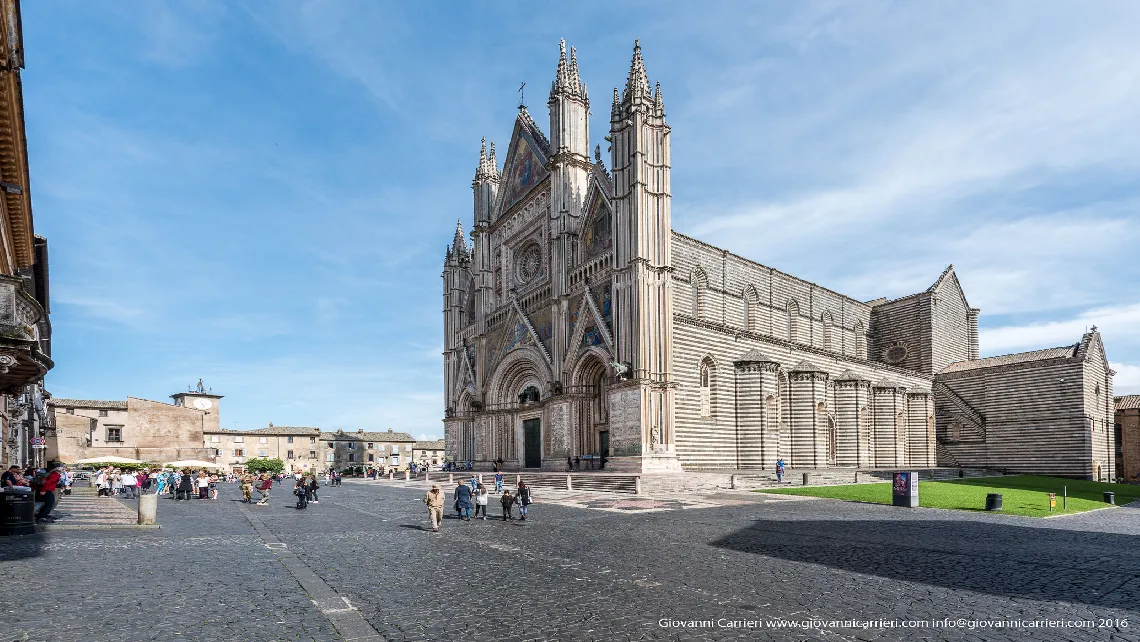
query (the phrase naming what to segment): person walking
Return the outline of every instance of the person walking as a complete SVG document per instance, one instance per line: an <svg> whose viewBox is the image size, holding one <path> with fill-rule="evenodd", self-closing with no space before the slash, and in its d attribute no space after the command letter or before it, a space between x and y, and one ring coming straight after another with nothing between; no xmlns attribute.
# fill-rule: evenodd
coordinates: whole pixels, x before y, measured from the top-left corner
<svg viewBox="0 0 1140 642"><path fill-rule="evenodd" d="M295 483L293 492L297 499L296 509L301 510L307 508L307 498L308 494L307 483L307 478L301 476Z"/></svg>
<svg viewBox="0 0 1140 642"><path fill-rule="evenodd" d="M128 470L121 475L121 479L123 487L123 494L126 499L135 499L138 483L137 478L133 471Z"/></svg>
<svg viewBox="0 0 1140 642"><path fill-rule="evenodd" d="M776 472L777 482L781 484L784 475L785 469L785 464L783 458L778 458L776 465Z"/></svg>
<svg viewBox="0 0 1140 642"><path fill-rule="evenodd" d="M260 498L256 505L267 505L269 500L273 484L273 480L270 478L268 473L262 473L260 477L260 482L257 488Z"/></svg>
<svg viewBox="0 0 1140 642"><path fill-rule="evenodd" d="M318 491L319 487L316 474L311 474L308 480L309 501L313 503L319 503L318 498Z"/></svg>
<svg viewBox="0 0 1140 642"><path fill-rule="evenodd" d="M495 492L501 494L503 490L503 475L501 469L496 472L494 477L495 483Z"/></svg>
<svg viewBox="0 0 1140 642"><path fill-rule="evenodd" d="M208 499L209 483L209 477L206 471L200 471L197 478L198 494L198 499Z"/></svg>
<svg viewBox="0 0 1140 642"><path fill-rule="evenodd" d="M120 495L123 491L122 476L118 469L112 470L111 479L111 491L113 495Z"/></svg>
<svg viewBox="0 0 1140 642"><path fill-rule="evenodd" d="M502 509L502 517L503 521L507 521L508 519L513 520L512 508L516 500L509 490L505 490L501 496L500 501Z"/></svg>
<svg viewBox="0 0 1140 642"><path fill-rule="evenodd" d="M208 495L211 500L218 500L218 485L219 481L216 474L210 474L208 481Z"/></svg>
<svg viewBox="0 0 1140 642"><path fill-rule="evenodd" d="M466 521L470 521L472 502L472 492L470 487L460 481L455 490L455 506L458 517Z"/></svg>
<svg viewBox="0 0 1140 642"><path fill-rule="evenodd" d="M179 482L177 488L177 492L176 499L186 500L190 500L190 495L193 491L193 480L191 477L189 470L184 470L180 473Z"/></svg>
<svg viewBox="0 0 1140 642"><path fill-rule="evenodd" d="M430 490L425 496L423 501L427 506L429 513L429 519L432 525L432 532L439 532L442 521L443 515L444 496L438 484L433 484Z"/></svg>
<svg viewBox="0 0 1140 642"><path fill-rule="evenodd" d="M252 502L253 484L253 476L247 472L242 474L240 480L241 486L240 486L243 498L242 501L247 504Z"/></svg>
<svg viewBox="0 0 1140 642"><path fill-rule="evenodd" d="M482 513L482 519L485 521L487 517L487 508L489 496L487 490L483 484L479 484L475 496L475 518L478 519L481 511Z"/></svg>
<svg viewBox="0 0 1140 642"><path fill-rule="evenodd" d="M520 520L525 521L527 516L529 506L532 502L531 494L531 490L524 482L520 481L518 485L517 494L517 499L519 504Z"/></svg>
<svg viewBox="0 0 1140 642"><path fill-rule="evenodd" d="M34 517L38 521L56 521L50 514L57 502L56 491L61 476L58 468L45 475L38 475L33 476L32 487L36 494L36 498L44 503Z"/></svg>

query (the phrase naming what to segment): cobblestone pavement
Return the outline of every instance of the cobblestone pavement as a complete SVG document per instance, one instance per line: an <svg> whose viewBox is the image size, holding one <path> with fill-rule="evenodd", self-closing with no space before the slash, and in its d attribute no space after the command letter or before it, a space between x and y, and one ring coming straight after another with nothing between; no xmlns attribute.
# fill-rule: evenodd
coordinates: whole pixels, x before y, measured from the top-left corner
<svg viewBox="0 0 1140 642"><path fill-rule="evenodd" d="M29 602L16 590L0 596L0 642L11 640L499 640L648 640L652 639L889 640L933 639L1038 640L1140 639L1140 509L1119 508L1047 520L977 513L889 507L824 500L758 501L690 510L635 511L588 510L539 500L526 522L446 520L439 535L427 530L421 489L349 484L321 490L321 502L296 512L280 487L267 507L241 505L236 487L225 487L219 501L159 502L160 530L57 531L0 541L0 576L34 594L46 579L53 603ZM1127 620L1129 627L967 630L953 629L852 628L825 621L940 619ZM767 620L825 620L817 629L771 629ZM712 621L713 627L660 626L661 621ZM384 637L363 637L347 616ZM752 629L717 626L740 620L758 620Z"/></svg>

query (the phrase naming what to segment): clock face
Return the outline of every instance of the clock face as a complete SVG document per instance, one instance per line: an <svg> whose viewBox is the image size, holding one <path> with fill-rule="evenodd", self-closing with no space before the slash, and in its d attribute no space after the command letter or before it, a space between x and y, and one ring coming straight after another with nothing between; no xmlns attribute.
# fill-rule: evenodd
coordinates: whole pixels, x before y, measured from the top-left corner
<svg viewBox="0 0 1140 642"><path fill-rule="evenodd" d="M210 400L202 398L197 398L193 403L194 407L201 410L206 410L212 407L212 404Z"/></svg>

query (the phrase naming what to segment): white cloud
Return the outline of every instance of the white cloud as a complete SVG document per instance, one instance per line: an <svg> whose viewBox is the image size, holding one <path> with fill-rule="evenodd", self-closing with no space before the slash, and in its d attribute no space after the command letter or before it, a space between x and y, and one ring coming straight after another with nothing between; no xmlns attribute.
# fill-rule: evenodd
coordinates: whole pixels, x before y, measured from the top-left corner
<svg viewBox="0 0 1140 642"><path fill-rule="evenodd" d="M1140 394L1140 365L1110 362L1110 367L1117 372L1113 380L1113 389L1114 395L1136 394Z"/></svg>
<svg viewBox="0 0 1140 642"><path fill-rule="evenodd" d="M1071 319L985 329L981 329L979 339L983 354L991 355L1076 344L1092 326L1097 326L1105 343L1106 350L1111 356L1114 345L1133 346L1140 344L1140 303L1126 306L1100 308L1088 310Z"/></svg>

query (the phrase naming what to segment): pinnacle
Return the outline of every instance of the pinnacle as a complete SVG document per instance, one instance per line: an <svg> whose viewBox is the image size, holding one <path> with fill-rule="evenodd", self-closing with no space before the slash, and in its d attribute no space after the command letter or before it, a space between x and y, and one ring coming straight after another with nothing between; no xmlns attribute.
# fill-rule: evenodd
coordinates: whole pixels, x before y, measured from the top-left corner
<svg viewBox="0 0 1140 642"><path fill-rule="evenodd" d="M640 47L639 40L635 40L634 52L623 98L632 100L638 97L648 97L649 93L649 83L645 69Z"/></svg>
<svg viewBox="0 0 1140 642"><path fill-rule="evenodd" d="M576 50L571 46L569 63L567 59L565 39L560 39L560 54L555 78L552 82L550 97L551 101L555 100L558 95L563 94L573 96L582 96L582 85L577 65Z"/></svg>

